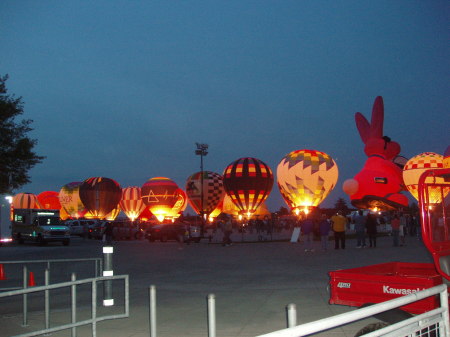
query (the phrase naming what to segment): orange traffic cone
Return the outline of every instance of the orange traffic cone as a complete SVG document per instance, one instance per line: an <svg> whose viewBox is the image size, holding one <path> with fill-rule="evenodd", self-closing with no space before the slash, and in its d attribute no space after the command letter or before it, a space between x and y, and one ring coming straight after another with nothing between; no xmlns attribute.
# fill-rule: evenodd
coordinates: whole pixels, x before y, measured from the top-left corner
<svg viewBox="0 0 450 337"><path fill-rule="evenodd" d="M0 280L6 280L6 276L4 270L3 264L0 264Z"/></svg>
<svg viewBox="0 0 450 337"><path fill-rule="evenodd" d="M36 286L34 277L34 273L33 272L29 272L28 286L31 287Z"/></svg>

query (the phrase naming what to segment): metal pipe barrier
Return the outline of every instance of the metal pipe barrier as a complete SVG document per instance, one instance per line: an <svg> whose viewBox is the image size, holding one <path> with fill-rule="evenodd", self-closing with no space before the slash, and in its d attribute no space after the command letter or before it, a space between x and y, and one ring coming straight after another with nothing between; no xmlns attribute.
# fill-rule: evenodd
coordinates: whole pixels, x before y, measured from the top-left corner
<svg viewBox="0 0 450 337"><path fill-rule="evenodd" d="M450 336L449 310L447 286L442 284L435 287L367 307L350 312L303 324L293 327L276 331L256 337L299 337L314 334L354 322L393 309L439 294L440 296L440 307L378 330L374 332L364 335L365 337L386 336L392 337L403 336L421 336L420 331L435 324L439 331L439 336Z"/></svg>
<svg viewBox="0 0 450 337"><path fill-rule="evenodd" d="M4 298L14 296L23 296L23 326L27 326L27 318L28 314L27 307L27 295L31 293L44 292L45 296L45 329L18 335L14 337L28 337L41 335L68 329L72 329L72 336L76 337L76 327L92 324L92 336L96 337L97 333L97 322L108 320L123 318L129 317L129 275L121 275L106 277L99 277L77 280L73 273L71 282L65 282L49 285L42 286L28 287L26 281L27 277L26 272L26 268L24 268L24 288L19 290L0 292L0 298ZM101 316L97 316L97 291L98 283L113 280L124 280L124 312L119 314ZM71 287L71 299L72 321L70 324L66 324L54 327L50 327L50 313L48 296L50 290L64 288ZM91 299L91 319L84 320L79 322L76 321L76 315L77 305L76 298L77 294L76 289L76 285L91 283L92 292Z"/></svg>
<svg viewBox="0 0 450 337"><path fill-rule="evenodd" d="M151 285L149 289L149 302L150 300L149 307L149 316L150 324L149 322L150 337L155 337L157 336L156 331L156 289L154 285Z"/></svg>
<svg viewBox="0 0 450 337"><path fill-rule="evenodd" d="M215 295L210 293L207 297L208 317L207 315L208 321L208 337L216 337L216 321L215 300Z"/></svg>

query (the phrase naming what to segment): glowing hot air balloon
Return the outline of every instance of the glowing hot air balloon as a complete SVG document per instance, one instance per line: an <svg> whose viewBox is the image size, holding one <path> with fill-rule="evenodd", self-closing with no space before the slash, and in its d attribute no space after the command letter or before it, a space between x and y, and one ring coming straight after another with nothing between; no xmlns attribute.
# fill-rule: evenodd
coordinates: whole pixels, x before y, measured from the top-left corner
<svg viewBox="0 0 450 337"><path fill-rule="evenodd" d="M140 187L133 186L133 187L122 188L122 198L120 202L120 206L123 211L132 222L145 210L145 205L141 198L141 191Z"/></svg>
<svg viewBox="0 0 450 337"><path fill-rule="evenodd" d="M298 210L301 208L307 210L312 207L318 206L328 195L335 186L338 179L338 168L336 163L330 156L325 153L320 151L303 149L291 152L282 159L277 168L277 181L280 192L288 206L293 210Z"/></svg>
<svg viewBox="0 0 450 337"><path fill-rule="evenodd" d="M92 218L103 219L118 206L122 196L122 190L119 184L112 179L103 177L93 177L85 180L80 187L80 198L82 202L86 207Z"/></svg>
<svg viewBox="0 0 450 337"><path fill-rule="evenodd" d="M114 221L120 213L121 209L120 206L118 206L115 208L109 213L105 216L105 219L109 221Z"/></svg>
<svg viewBox="0 0 450 337"><path fill-rule="evenodd" d="M195 173L188 178L186 184L186 193L190 204L197 214L202 214L208 215L222 202L225 195L225 191L223 185L223 179L221 175L217 173L209 171L201 171L196 173ZM202 191L202 184L203 186L203 194ZM203 203L202 200L202 195L203 197Z"/></svg>
<svg viewBox="0 0 450 337"><path fill-rule="evenodd" d="M83 182L72 182L63 186L60 191L58 197L62 207L69 216L73 218L78 218L83 216L87 211L86 207L84 205L81 201L79 193L79 189Z"/></svg>
<svg viewBox="0 0 450 337"><path fill-rule="evenodd" d="M31 193L19 193L13 197L12 206L15 209L41 209L42 207L39 202L37 196Z"/></svg>
<svg viewBox="0 0 450 337"><path fill-rule="evenodd" d="M167 216L173 219L179 218L181 214L186 208L188 203L186 194L182 189L178 189L176 193L179 195L175 204Z"/></svg>
<svg viewBox="0 0 450 337"><path fill-rule="evenodd" d="M227 166L224 171L223 178L224 187L226 192L230 197L233 202L239 209L241 213L245 213L250 217L256 210L260 204L266 200L270 193L273 186L273 175L272 171L268 165L258 159L247 157L238 159Z"/></svg>
<svg viewBox="0 0 450 337"><path fill-rule="evenodd" d="M432 169L440 169L444 168L444 157L439 154L431 152L424 152L408 160L403 169L403 181L411 195L418 200L418 184L420 176L426 171ZM441 203L443 196L444 198L448 194L450 190L447 188L442 189L429 187L428 191L430 204ZM428 179L437 179L437 183L445 178L439 177L434 178L430 177Z"/></svg>
<svg viewBox="0 0 450 337"><path fill-rule="evenodd" d="M160 222L162 222L166 216L170 216L171 212L179 197L179 188L175 182L168 178L164 177L156 177L148 180L141 188L141 197L144 203Z"/></svg>
<svg viewBox="0 0 450 337"><path fill-rule="evenodd" d="M59 199L59 193L54 191L45 191L37 195L38 200L43 209L56 210L57 210L61 209L61 205Z"/></svg>

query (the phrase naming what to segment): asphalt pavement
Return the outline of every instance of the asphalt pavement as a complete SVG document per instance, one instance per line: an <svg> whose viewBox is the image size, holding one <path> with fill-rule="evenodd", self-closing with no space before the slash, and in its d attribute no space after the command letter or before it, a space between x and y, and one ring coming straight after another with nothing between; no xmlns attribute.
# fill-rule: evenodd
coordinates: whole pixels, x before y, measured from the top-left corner
<svg viewBox="0 0 450 337"><path fill-rule="evenodd" d="M345 306L328 304L329 294L327 289L330 271L393 261L412 262L431 262L431 258L421 241L414 237L407 237L405 246L393 248L391 236L379 237L377 248L356 249L356 239L348 239L346 249L334 250L333 241L329 241L329 250L321 250L319 241L314 242L315 252L305 252L303 242L290 243L290 230L260 237L255 233L233 233L233 246L222 246L220 232L210 242L206 240L188 245L181 245L175 242L119 241L114 243L113 263L115 275L128 274L130 279L130 317L97 323L97 336L114 337L138 337L149 336L149 287L153 284L156 288L157 325L156 330L159 337L189 336L208 337L207 318L207 295L215 294L217 337L250 337L286 328L286 306L291 303L297 304L297 324L308 322L355 309ZM74 238L68 248L55 243L42 247L31 244L0 247L0 260L18 260L103 257L101 241ZM21 298L9 299L0 299L0 336L11 336L44 328L43 296L32 296L28 299L32 310L29 314L29 327L22 327ZM51 326L68 323L70 319L69 291L52 294ZM67 280L71 271L87 275L92 271L74 264L52 271L51 283ZM355 332L373 320L365 320L347 326L322 333L317 336L354 336ZM89 289L79 289L78 314L79 319L90 317ZM123 308L121 286L114 284L114 294L117 304L112 308L99 308L99 314L109 312L120 312ZM8 281L0 281L0 287L20 281L20 272L5 269ZM77 328L78 336L91 336L91 326ZM36 269L35 276L37 285L43 285L43 271ZM71 336L71 331L54 332L51 336Z"/></svg>

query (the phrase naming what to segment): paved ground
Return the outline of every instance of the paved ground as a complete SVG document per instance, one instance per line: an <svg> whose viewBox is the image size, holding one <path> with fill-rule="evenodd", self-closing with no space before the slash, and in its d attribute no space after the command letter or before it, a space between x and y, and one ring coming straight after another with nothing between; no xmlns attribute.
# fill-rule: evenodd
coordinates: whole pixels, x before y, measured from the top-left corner
<svg viewBox="0 0 450 337"><path fill-rule="evenodd" d="M274 234L272 238L281 241L248 242L257 240L256 235L233 235L235 242L231 247L224 247L220 244L203 242L180 247L176 242L150 243L144 241L114 242L114 274L128 274L130 278L130 300L131 310L129 318L99 323L97 336L114 337L138 337L149 336L148 286L155 285L157 293L157 333L158 337L190 336L207 337L207 295L213 293L216 297L217 337L248 337L266 333L286 327L285 306L291 302L297 305L298 323L307 322L351 310L350 306L328 305L328 271L392 261L417 262L431 262L430 256L420 241L414 238L408 238L406 247L392 247L391 237L380 237L377 249L355 249L356 243L354 239L347 240L347 249L322 251L316 241L316 251L305 253L303 243L289 243L290 232ZM57 244L40 247L32 245L0 247L0 260L25 260L29 259L102 257L100 242L76 238L68 248ZM43 328L43 296L32 296L29 300L32 311L30 315L30 326L26 328L21 327L22 319L20 306L21 299L0 300L0 336L12 336L35 329ZM62 307L68 295L68 291L52 295L52 308L51 325L70 321L69 305ZM68 278L71 270L88 275L93 271L86 266L71 265L58 268L52 272L52 283ZM366 325L365 321L324 333L319 336L353 336L358 329ZM79 310L78 315L80 319L89 315L89 289L79 289ZM20 271L6 270L8 281L0 281L0 287L19 281ZM88 327L78 328L78 336L92 336ZM38 285L43 283L42 270L35 270L35 278ZM107 310L121 310L120 296L117 292L115 308ZM70 331L51 334L53 336L70 336ZM106 312L102 307L100 313ZM121 287L115 285L115 290Z"/></svg>

